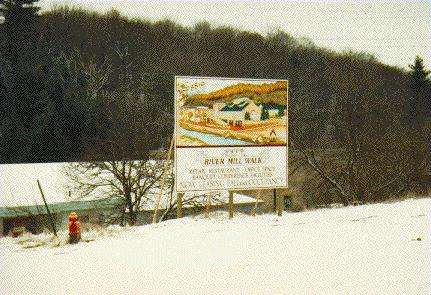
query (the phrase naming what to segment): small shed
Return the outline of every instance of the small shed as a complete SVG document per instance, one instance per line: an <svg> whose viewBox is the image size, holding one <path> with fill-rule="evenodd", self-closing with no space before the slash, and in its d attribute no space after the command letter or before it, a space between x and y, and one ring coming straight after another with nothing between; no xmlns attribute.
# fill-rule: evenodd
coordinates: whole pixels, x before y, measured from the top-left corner
<svg viewBox="0 0 431 295"><path fill-rule="evenodd" d="M98 223L103 221L103 217L107 211L114 210L118 203L116 200L110 199L101 199L99 200L90 200L63 202L49 204L49 209L53 217L56 227L61 228L66 228L67 226L68 215L72 212L77 212L80 218L81 222ZM0 207L0 236L8 234L13 228L20 227L27 229L25 230L36 234L41 233L45 228L50 228L48 214L44 205L28 205L26 206L4 207Z"/></svg>

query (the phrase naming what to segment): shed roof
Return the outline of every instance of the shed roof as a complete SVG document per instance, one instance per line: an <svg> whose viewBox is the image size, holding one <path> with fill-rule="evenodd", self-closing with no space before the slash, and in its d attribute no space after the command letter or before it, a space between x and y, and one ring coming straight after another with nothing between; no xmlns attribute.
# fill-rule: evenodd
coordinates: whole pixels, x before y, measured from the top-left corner
<svg viewBox="0 0 431 295"><path fill-rule="evenodd" d="M63 202L48 204L49 209L51 213L55 214L64 212L81 211L97 209L106 209L115 208L118 204L118 200L114 199L102 199L98 200L89 200L77 201ZM48 214L44 205L30 205L28 206L2 207L0 207L0 218L7 218L28 216L37 215L43 215Z"/></svg>

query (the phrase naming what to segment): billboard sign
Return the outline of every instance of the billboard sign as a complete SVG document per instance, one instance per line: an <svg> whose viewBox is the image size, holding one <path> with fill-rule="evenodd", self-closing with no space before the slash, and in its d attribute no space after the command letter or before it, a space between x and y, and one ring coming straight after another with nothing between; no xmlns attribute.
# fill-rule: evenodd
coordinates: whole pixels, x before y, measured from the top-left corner
<svg viewBox="0 0 431 295"><path fill-rule="evenodd" d="M175 81L175 158L176 188L177 192L285 188L288 184L288 80L273 80L251 79L195 77L176 76Z"/></svg>

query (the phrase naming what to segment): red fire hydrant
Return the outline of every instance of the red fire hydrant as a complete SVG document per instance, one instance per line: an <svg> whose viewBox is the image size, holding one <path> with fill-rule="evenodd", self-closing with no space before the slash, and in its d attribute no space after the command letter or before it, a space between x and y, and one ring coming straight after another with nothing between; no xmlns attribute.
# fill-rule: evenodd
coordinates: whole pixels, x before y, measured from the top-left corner
<svg viewBox="0 0 431 295"><path fill-rule="evenodd" d="M71 212L69 216L69 243L71 243L71 244L79 242L81 238L80 229L80 223L78 220L78 216L75 212Z"/></svg>

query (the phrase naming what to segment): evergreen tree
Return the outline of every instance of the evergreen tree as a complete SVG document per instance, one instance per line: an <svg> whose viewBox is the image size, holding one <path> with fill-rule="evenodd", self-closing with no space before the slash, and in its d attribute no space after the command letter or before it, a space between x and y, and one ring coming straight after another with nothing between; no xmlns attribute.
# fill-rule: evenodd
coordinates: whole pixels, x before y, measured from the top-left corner
<svg viewBox="0 0 431 295"><path fill-rule="evenodd" d="M431 72L425 68L423 63L423 59L418 56L417 55L414 64L409 66L411 70L411 76L410 85L413 95L410 100L409 105L409 115L411 122L419 122L429 114L431 114L431 82L428 76Z"/></svg>
<svg viewBox="0 0 431 295"><path fill-rule="evenodd" d="M0 12L4 18L4 22L1 26L0 59L2 59L1 66L3 84L7 86L7 91L1 91L0 128L2 131L0 143L1 158L1 162L20 162L29 160L29 150L34 134L34 122L38 114L39 100L39 94L41 90L41 84L36 74L37 60L35 53L38 39L37 20L37 13L39 9L33 5L38 0L0 0ZM4 65L8 64L8 75L13 79L4 79L6 71Z"/></svg>
<svg viewBox="0 0 431 295"><path fill-rule="evenodd" d="M25 52L34 49L35 44L31 44L34 39L34 35L36 31L36 25L37 13L40 8L33 5L40 0L0 0L0 11L3 15L5 20L4 22L5 44L6 48L4 49L6 58L11 61L14 66L18 66L21 58L27 56L30 52Z"/></svg>

